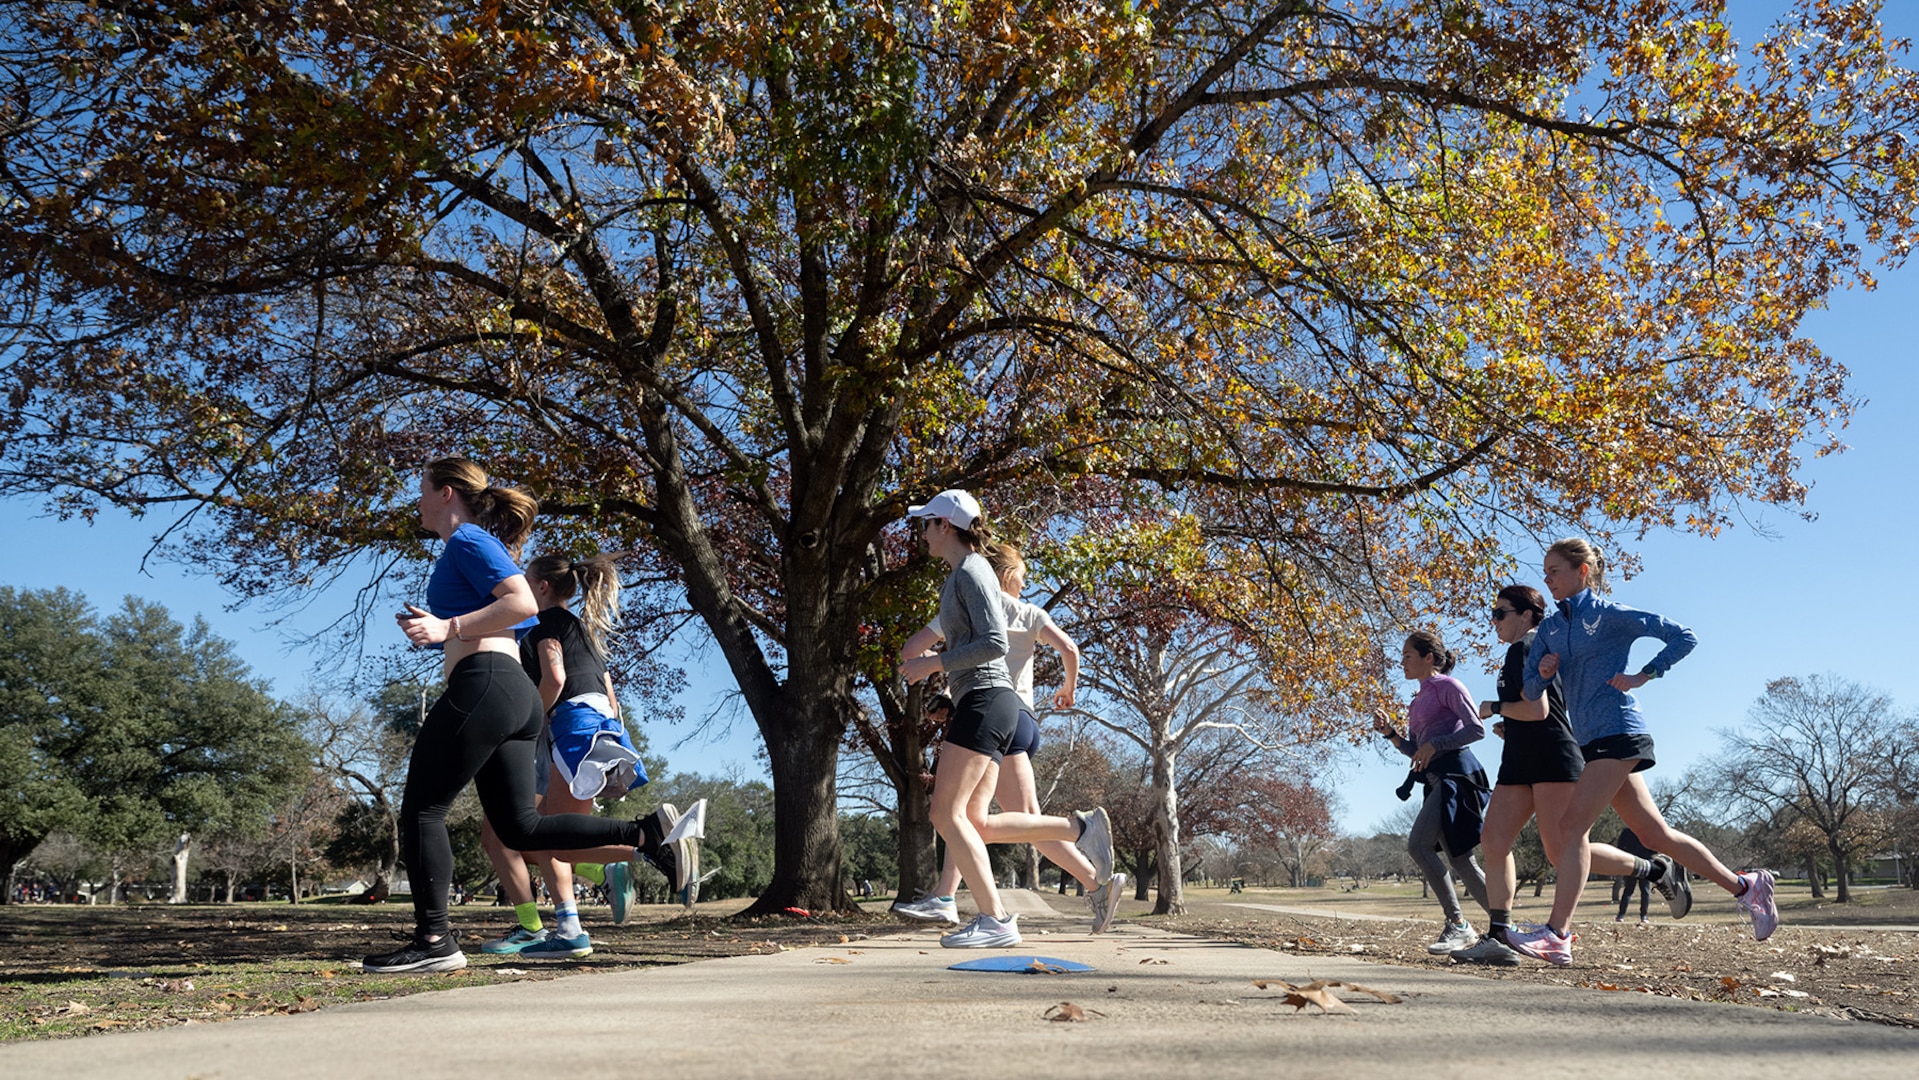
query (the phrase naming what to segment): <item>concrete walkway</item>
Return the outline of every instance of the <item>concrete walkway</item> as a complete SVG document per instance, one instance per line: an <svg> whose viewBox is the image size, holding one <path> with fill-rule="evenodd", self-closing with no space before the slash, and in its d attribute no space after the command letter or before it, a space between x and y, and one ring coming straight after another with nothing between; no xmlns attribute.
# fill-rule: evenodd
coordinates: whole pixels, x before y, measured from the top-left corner
<svg viewBox="0 0 1919 1080"><path fill-rule="evenodd" d="M1746 1007L1550 987L1324 957L1304 957L1131 927L1095 939L1083 932L1084 921L1034 914L1020 919L1028 941L1017 951L1094 963L1097 973L1070 976L973 974L949 971L945 965L982 954L941 951L934 932L663 968L464 988L287 1016L0 1047L0 1076L152 1078L461 1077L598 1075L612 1073L674 1077L884 1077L928 1074L999 1075L1034 1062L1065 1075L1230 1078L1484 1077L1504 1072L1643 1080L1651 1071L1664 1079L1811 1075L1841 1069L1847 1077L1911 1077L1919 1054L1919 1032ZM1355 981L1404 996L1400 1005L1343 992L1355 1014L1324 1016L1283 1006L1280 991L1255 988L1258 977L1304 982L1316 977ZM1098 1014L1081 1023L1049 1022L1042 1014L1062 1001Z"/></svg>

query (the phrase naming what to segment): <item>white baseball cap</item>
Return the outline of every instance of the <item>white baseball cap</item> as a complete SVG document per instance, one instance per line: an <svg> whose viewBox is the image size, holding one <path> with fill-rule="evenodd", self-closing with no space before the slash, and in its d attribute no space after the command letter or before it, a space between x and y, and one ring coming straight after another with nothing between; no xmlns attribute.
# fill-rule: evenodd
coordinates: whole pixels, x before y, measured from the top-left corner
<svg viewBox="0 0 1919 1080"><path fill-rule="evenodd" d="M961 529L970 529L983 513L977 500L967 491L960 489L950 489L941 492L924 505L909 506L908 516L912 518L940 518Z"/></svg>

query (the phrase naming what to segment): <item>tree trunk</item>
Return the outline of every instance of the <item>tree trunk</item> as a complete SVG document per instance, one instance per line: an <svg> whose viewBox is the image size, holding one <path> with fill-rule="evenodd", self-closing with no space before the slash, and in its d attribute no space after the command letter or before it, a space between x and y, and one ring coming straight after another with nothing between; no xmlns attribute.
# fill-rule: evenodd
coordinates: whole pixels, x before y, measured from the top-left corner
<svg viewBox="0 0 1919 1080"><path fill-rule="evenodd" d="M1025 845L1026 858L1022 868L1022 872L1024 879L1024 887L1037 891L1040 887L1040 874L1041 858L1036 848L1030 845Z"/></svg>
<svg viewBox="0 0 1919 1080"><path fill-rule="evenodd" d="M851 684L849 678L823 685L819 680L792 678L785 693L779 722L771 722L774 709L754 709L766 744L774 798L774 872L766 890L745 915L781 914L791 907L812 912L857 910L844 885L838 822L836 772L839 744L854 702L842 691ZM809 658L796 656L791 659L792 671L805 671Z"/></svg>
<svg viewBox="0 0 1919 1080"><path fill-rule="evenodd" d="M188 902L187 883L187 869L190 851L191 834L183 832L178 837L175 850L171 858L172 868L172 889L168 903L179 904Z"/></svg>
<svg viewBox="0 0 1919 1080"><path fill-rule="evenodd" d="M1850 876L1847 858L1835 840L1828 838L1828 850L1835 868L1836 902L1843 904L1851 901L1850 882Z"/></svg>
<svg viewBox="0 0 1919 1080"><path fill-rule="evenodd" d="M1153 755L1151 784L1154 798L1153 821L1158 884L1158 894L1153 913L1157 915L1185 915L1182 884L1183 872L1179 835L1178 796L1174 782L1177 748L1163 745Z"/></svg>
<svg viewBox="0 0 1919 1080"><path fill-rule="evenodd" d="M1149 899L1151 884L1154 868L1153 847L1148 847L1135 851L1134 856L1134 863L1136 871L1135 888L1135 899L1140 902Z"/></svg>
<svg viewBox="0 0 1919 1080"><path fill-rule="evenodd" d="M44 835L24 835L10 833L0 836L0 869L4 869L9 883L13 882L18 863L29 855L44 839ZM12 890L10 886L4 895L0 895L0 904L12 902Z"/></svg>
<svg viewBox="0 0 1919 1080"><path fill-rule="evenodd" d="M116 857L111 864L111 868L107 906L116 906L121 885L122 873L120 860Z"/></svg>
<svg viewBox="0 0 1919 1080"><path fill-rule="evenodd" d="M1819 872L1816 854L1809 853L1804 856L1806 876L1809 882L1812 898L1817 899L1825 898L1822 878Z"/></svg>
<svg viewBox="0 0 1919 1080"><path fill-rule="evenodd" d="M297 860L289 858L290 883L289 894L289 903L296 906L299 901L299 882Z"/></svg>
<svg viewBox="0 0 1919 1080"><path fill-rule="evenodd" d="M940 869L937 834L930 819L930 784L926 776L926 748L920 721L925 699L923 684L908 688L903 696L898 693L896 684L874 686L886 725L885 732L862 729L861 735L880 763L895 793L897 895L903 899L921 896L933 888Z"/></svg>

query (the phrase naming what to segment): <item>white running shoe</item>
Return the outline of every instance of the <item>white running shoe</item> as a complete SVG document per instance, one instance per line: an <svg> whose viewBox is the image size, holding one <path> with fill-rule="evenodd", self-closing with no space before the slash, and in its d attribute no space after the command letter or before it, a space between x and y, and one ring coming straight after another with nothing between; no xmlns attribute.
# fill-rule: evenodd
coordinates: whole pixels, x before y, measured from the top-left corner
<svg viewBox="0 0 1919 1080"><path fill-rule="evenodd" d="M948 948L1001 948L1021 944L1022 938L1017 928L1017 915L1010 916L1003 921L982 913L963 929L941 936L941 946Z"/></svg>
<svg viewBox="0 0 1919 1080"><path fill-rule="evenodd" d="M1113 876L1115 860L1110 819L1104 807L1084 812L1074 812L1073 817L1082 826L1075 847L1091 862L1094 872L1094 880L1103 885Z"/></svg>
<svg viewBox="0 0 1919 1080"><path fill-rule="evenodd" d="M1090 932L1094 934L1102 933L1110 929L1116 915L1117 909L1128 880L1127 874L1116 872L1113 876L1086 896L1088 906L1092 913L1093 919Z"/></svg>
<svg viewBox="0 0 1919 1080"><path fill-rule="evenodd" d="M1478 942L1479 936L1468 923L1449 923L1439 937L1427 946L1427 952L1436 955L1448 955L1455 951L1470 948Z"/></svg>
<svg viewBox="0 0 1919 1080"><path fill-rule="evenodd" d="M956 902L953 897L942 897L927 895L912 901L896 901L889 909L895 914L914 921L927 922L941 922L956 926L960 924Z"/></svg>

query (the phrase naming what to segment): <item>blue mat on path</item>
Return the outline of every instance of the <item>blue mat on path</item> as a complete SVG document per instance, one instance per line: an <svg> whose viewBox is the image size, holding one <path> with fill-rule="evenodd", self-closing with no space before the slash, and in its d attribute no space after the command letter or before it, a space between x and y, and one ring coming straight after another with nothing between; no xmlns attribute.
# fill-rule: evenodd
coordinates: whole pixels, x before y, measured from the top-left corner
<svg viewBox="0 0 1919 1080"><path fill-rule="evenodd" d="M1027 955L1003 955L976 959L950 965L949 970L963 971L1053 975L1090 972L1096 969L1090 965L1064 959Z"/></svg>

